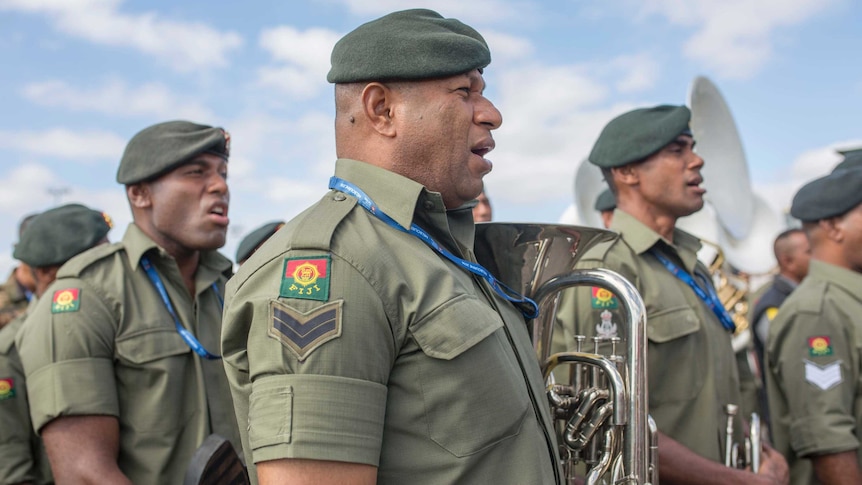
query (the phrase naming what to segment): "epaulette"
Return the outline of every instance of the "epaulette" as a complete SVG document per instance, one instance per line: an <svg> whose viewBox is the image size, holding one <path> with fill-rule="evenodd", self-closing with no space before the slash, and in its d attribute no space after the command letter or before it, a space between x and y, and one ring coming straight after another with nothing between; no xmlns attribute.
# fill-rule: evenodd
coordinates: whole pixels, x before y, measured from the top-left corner
<svg viewBox="0 0 862 485"><path fill-rule="evenodd" d="M592 260L595 261L604 261L607 254L614 245L623 240L617 233L614 238L610 240L598 243L587 250L587 251L581 258L581 260L586 261Z"/></svg>
<svg viewBox="0 0 862 485"><path fill-rule="evenodd" d="M794 291L788 298L793 298L797 313L821 314L824 301L824 297L828 284L823 282L818 282L807 287L797 287ZM781 313L779 308L779 314ZM799 291L801 289L804 291Z"/></svg>
<svg viewBox="0 0 862 485"><path fill-rule="evenodd" d="M72 277L78 277L87 268L100 260L104 259L115 253L126 248L122 242L98 245L75 256L64 264L61 267L57 274L57 278Z"/></svg>
<svg viewBox="0 0 862 485"><path fill-rule="evenodd" d="M332 236L335 230L343 219L351 212L358 202L354 197L348 197L344 200L336 200L331 191L317 203L301 214L294 224L290 231L289 249L314 249L329 250Z"/></svg>

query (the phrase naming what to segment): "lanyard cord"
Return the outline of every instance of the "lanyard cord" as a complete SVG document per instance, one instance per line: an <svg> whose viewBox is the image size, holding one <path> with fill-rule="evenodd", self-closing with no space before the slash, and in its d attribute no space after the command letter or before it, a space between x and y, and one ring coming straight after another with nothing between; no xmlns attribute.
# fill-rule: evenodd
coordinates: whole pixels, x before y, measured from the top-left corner
<svg viewBox="0 0 862 485"><path fill-rule="evenodd" d="M456 256L444 248L425 231L413 223L408 230L377 207L373 201L360 189L356 185L334 176L330 178L329 188L348 194L358 199L359 204L370 213L388 225L402 232L408 233L418 238L433 249L463 269L484 279L497 294L516 305L525 317L531 319L538 317L538 306L533 300L522 295L499 281L486 269L477 263L466 260Z"/></svg>
<svg viewBox="0 0 862 485"><path fill-rule="evenodd" d="M717 317L725 329L732 332L737 329L732 319L720 301L714 289L708 282L704 282L704 286L708 289L708 293L695 282L693 277L683 269L678 267L665 256L654 248L649 250L667 269L679 279L689 285L696 294L713 312Z"/></svg>
<svg viewBox="0 0 862 485"><path fill-rule="evenodd" d="M168 311L174 319L175 325L178 332L185 342L195 353L204 358L210 360L217 360L222 357L210 353L204 347L194 336L191 332L184 327L175 311L169 298L164 284L155 269L146 256L141 258L141 264L163 301ZM215 282L211 285L220 303L223 308L224 302Z"/></svg>

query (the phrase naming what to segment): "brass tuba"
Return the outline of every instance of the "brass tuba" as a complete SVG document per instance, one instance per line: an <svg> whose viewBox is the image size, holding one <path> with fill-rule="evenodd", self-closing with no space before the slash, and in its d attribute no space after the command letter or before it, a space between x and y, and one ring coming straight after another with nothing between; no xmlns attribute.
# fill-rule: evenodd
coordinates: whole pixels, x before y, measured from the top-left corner
<svg viewBox="0 0 862 485"><path fill-rule="evenodd" d="M547 382L549 404L557 429L561 463L568 483L574 483L576 474L581 473L589 485L605 480L615 484L658 484L656 429L648 415L646 352L646 314L642 299L632 284L613 271L601 269L575 270L574 265L586 250L598 243L611 240L615 235L609 231L585 227L549 224L479 223L476 227L475 251L478 261L508 286L535 300L539 306L539 317L528 322L539 362ZM623 303L627 319L622 330L625 340L613 339L614 349L610 355L599 355L597 339L592 352L582 348L574 352L550 353L556 305L561 291L572 287L585 285L601 287L615 293ZM570 382L558 384L553 382L552 371L562 365L569 366Z"/></svg>

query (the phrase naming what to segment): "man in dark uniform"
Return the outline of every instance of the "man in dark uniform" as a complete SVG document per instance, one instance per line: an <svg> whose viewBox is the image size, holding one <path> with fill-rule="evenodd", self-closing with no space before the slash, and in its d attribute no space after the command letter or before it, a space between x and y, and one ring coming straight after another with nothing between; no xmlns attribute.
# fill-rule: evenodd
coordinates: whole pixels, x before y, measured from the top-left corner
<svg viewBox="0 0 862 485"><path fill-rule="evenodd" d="M469 26L429 10L417 9L392 13L358 27L335 44L328 80L335 84L337 162L328 193L274 235L238 271L228 284L222 345L239 423L252 481L262 484L312 483L317 484L562 484L556 441L541 373L520 311L488 281L489 274L475 262L472 206L492 165L484 156L494 148L492 132L502 124L501 114L484 95L483 69L490 63L490 50L481 35Z"/></svg>
<svg viewBox="0 0 862 485"><path fill-rule="evenodd" d="M766 353L767 388L775 447L787 457L791 467L791 483L800 485L815 483L833 485L862 483L862 397L862 264L862 166L834 172L806 184L794 196L790 214L801 221L811 243L811 257L808 275L784 302L770 325Z"/></svg>
<svg viewBox="0 0 862 485"><path fill-rule="evenodd" d="M26 312L0 330L0 484L16 484L29 483L39 485L53 482L50 466L41 439L35 434L31 425L24 372L15 342L15 336L25 322ZM31 268L35 283L34 300L40 298L55 278L59 268L72 257L96 245L107 242L107 234L111 228L110 218L105 214L78 204L68 204L41 213L28 224L15 248L13 256Z"/></svg>
<svg viewBox="0 0 862 485"><path fill-rule="evenodd" d="M697 238L675 227L678 219L700 210L704 205L701 171L705 161L693 151L695 143L688 125L692 114L687 107L664 105L627 112L607 123L595 144L588 161L600 167L617 202L610 229L621 234L615 240L592 247L579 261L578 268L606 268L617 272L630 281L642 296L647 312L649 410L659 429L659 472L662 483L720 484L786 483L788 468L783 458L771 448L766 448L759 474L725 466L725 404L740 404L740 384L730 335L735 326L718 299L708 270L696 257L701 244ZM564 293L557 316L553 351L575 350L575 334L608 338L616 337L623 307L608 292L577 288ZM741 423L736 419L733 437L742 437Z"/></svg>
<svg viewBox="0 0 862 485"><path fill-rule="evenodd" d="M33 425L42 436L58 483L165 484L180 483L197 448L213 432L231 440L239 450L238 431L224 371L218 353L224 286L233 264L216 250L224 245L228 224L229 189L226 181L230 136L222 129L179 120L155 124L137 133L126 146L117 174L131 207L133 219L121 242L93 248L63 265L47 294L36 306L19 335L19 347L27 379Z"/></svg>

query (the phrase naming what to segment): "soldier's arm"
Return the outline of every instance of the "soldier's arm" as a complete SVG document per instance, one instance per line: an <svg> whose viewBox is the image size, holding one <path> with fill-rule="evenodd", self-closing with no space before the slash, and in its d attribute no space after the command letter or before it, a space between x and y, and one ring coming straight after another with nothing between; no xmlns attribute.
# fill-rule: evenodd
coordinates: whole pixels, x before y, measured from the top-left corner
<svg viewBox="0 0 862 485"><path fill-rule="evenodd" d="M41 429L42 436L56 482L75 484L96 484L109 483L121 485L126 484L131 485L131 481L118 469L117 460L119 449L119 424L117 418L110 416L64 416L51 421Z"/></svg>
<svg viewBox="0 0 862 485"><path fill-rule="evenodd" d="M281 459L257 463L257 469L259 485L330 485L374 485L377 480L377 467L363 464L320 460L298 459Z"/></svg>
<svg viewBox="0 0 862 485"><path fill-rule="evenodd" d="M735 484L744 485L785 485L789 483L789 477L788 466L784 458L776 451L767 445L762 456L761 470L757 475L749 471L731 468L698 455L678 442L660 432L659 437L659 464L660 480L662 484L681 485L731 485Z"/></svg>
<svg viewBox="0 0 862 485"><path fill-rule="evenodd" d="M821 483L832 485L849 485L862 483L862 476L857 459L857 450L852 450L844 452L833 454L814 456L810 457L812 461L816 476Z"/></svg>

